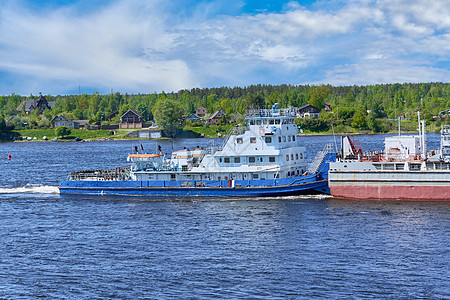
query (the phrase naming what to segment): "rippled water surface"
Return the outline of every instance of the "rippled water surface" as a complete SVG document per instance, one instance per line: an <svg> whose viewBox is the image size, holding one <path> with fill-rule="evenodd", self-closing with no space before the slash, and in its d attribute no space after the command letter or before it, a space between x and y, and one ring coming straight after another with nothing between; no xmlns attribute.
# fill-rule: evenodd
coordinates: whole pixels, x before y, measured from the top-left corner
<svg viewBox="0 0 450 300"><path fill-rule="evenodd" d="M148 152L157 147L153 141L117 141L81 143L0 143L0 298L66 298L123 299L146 298L303 298L450 299L450 231L450 205L446 202L362 202L337 200L322 196L244 199L178 198L174 199L70 196L62 196L57 193L57 184L73 170L108 168L127 164L125 159L134 144L141 142ZM160 142L165 152L184 147L206 146L210 140L192 139ZM333 137L301 137L300 141L313 153L326 142L334 142ZM380 149L384 136L362 136L368 150ZM429 149L435 148L437 136L430 142ZM12 153L12 161L6 159L8 153Z"/></svg>

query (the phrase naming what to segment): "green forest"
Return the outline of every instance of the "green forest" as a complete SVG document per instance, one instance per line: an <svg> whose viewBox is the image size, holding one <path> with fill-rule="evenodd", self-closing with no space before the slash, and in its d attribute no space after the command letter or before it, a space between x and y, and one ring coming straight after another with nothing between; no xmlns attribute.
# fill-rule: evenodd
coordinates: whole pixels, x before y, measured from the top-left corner
<svg viewBox="0 0 450 300"><path fill-rule="evenodd" d="M27 97L16 95L0 96L0 132L17 130L51 128L50 120L56 115L64 114L69 120L90 120L90 124L99 123L107 125L119 122L119 116L131 108L142 114L145 121L155 121L163 129L172 133L181 131L184 126L189 128L204 126L201 122L190 123L181 117L191 115L200 106L207 108L207 113L211 114L218 110L222 110L227 113L221 125L238 123L243 121L233 117L237 111L244 116L246 108L270 108L276 102L282 109L290 106L299 107L309 104L321 109L320 119L300 119L296 121L305 133L329 133L331 129L338 133L347 132L353 133L360 132L389 132L398 127L392 119L403 118L404 130L415 130L418 110L426 121L430 131L437 131L444 122L448 123L443 112L450 108L450 83L398 83L390 84L358 86L304 85L253 85L246 87L195 88L171 93L129 94L114 93L102 95L98 93L75 95L46 95L47 100L55 102L53 109L44 111L41 115L37 109L29 114L17 109L24 100L39 97L33 94ZM120 113L113 119L108 121L107 116L116 111ZM331 106L332 112L325 111L325 102ZM10 122L6 121L16 115Z"/></svg>

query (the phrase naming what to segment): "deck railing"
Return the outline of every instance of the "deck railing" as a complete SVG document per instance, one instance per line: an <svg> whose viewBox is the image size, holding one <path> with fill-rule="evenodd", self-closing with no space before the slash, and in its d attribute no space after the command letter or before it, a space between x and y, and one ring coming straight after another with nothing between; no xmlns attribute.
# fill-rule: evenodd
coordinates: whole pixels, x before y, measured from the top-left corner
<svg viewBox="0 0 450 300"><path fill-rule="evenodd" d="M130 167L125 167L123 168L118 168L106 170L92 170L72 172L69 176L69 180L74 180L78 181L79 180L83 181L87 180L94 181L113 181L126 180L130 180L129 174L130 174Z"/></svg>
<svg viewBox="0 0 450 300"><path fill-rule="evenodd" d="M323 149L317 153L315 158L308 168L307 173L312 174L316 173L318 170L321 164L325 158L328 153L333 153L333 144L329 143L331 144L326 144Z"/></svg>

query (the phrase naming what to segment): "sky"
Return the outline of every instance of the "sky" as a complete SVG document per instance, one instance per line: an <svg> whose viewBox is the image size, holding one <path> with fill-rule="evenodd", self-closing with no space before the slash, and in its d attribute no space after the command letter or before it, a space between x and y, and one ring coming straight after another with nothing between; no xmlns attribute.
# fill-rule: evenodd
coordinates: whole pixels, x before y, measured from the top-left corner
<svg viewBox="0 0 450 300"><path fill-rule="evenodd" d="M285 1L251 0L6 0L0 0L0 95L9 95L13 93L26 96L40 94L61 95L98 92L102 94L117 92L130 94L178 91L184 89L261 84L362 85L413 82L450 82L450 0L315 0Z"/></svg>

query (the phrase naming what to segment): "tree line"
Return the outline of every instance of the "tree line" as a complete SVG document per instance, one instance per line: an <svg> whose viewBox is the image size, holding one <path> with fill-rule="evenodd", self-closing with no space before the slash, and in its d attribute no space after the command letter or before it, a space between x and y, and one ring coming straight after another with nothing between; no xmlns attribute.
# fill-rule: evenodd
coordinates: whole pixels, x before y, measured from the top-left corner
<svg viewBox="0 0 450 300"><path fill-rule="evenodd" d="M7 127L4 121L15 115L19 115L22 123L31 128L49 127L54 115L64 114L68 119L88 119L91 123L102 122L116 123L120 115L132 108L141 114L146 121L162 119L161 108L173 112L173 106L169 109L165 103L175 106L180 115L190 116L200 106L205 107L210 114L221 109L228 115L237 112L244 114L247 108L270 108L275 103L279 103L280 109L291 106L298 107L309 104L323 110L326 102L332 107L332 113L323 111L319 120L301 120L302 125L319 131L334 123L336 125L342 124L362 129L369 129L375 132L383 131L381 119L393 119L400 116L413 119L417 111L421 111L423 117L429 122L442 111L450 108L450 83L436 83L403 83L356 86L306 85L253 85L245 87L196 88L167 93L138 94L114 93L102 95L98 93L75 95L46 95L47 101L56 101L53 110L45 110L42 117L37 110L28 115L23 111L17 111L17 107L25 100L37 97L32 95L26 97L13 94L8 96L0 96L0 130L5 131ZM118 116L111 120L106 117L119 110Z"/></svg>

